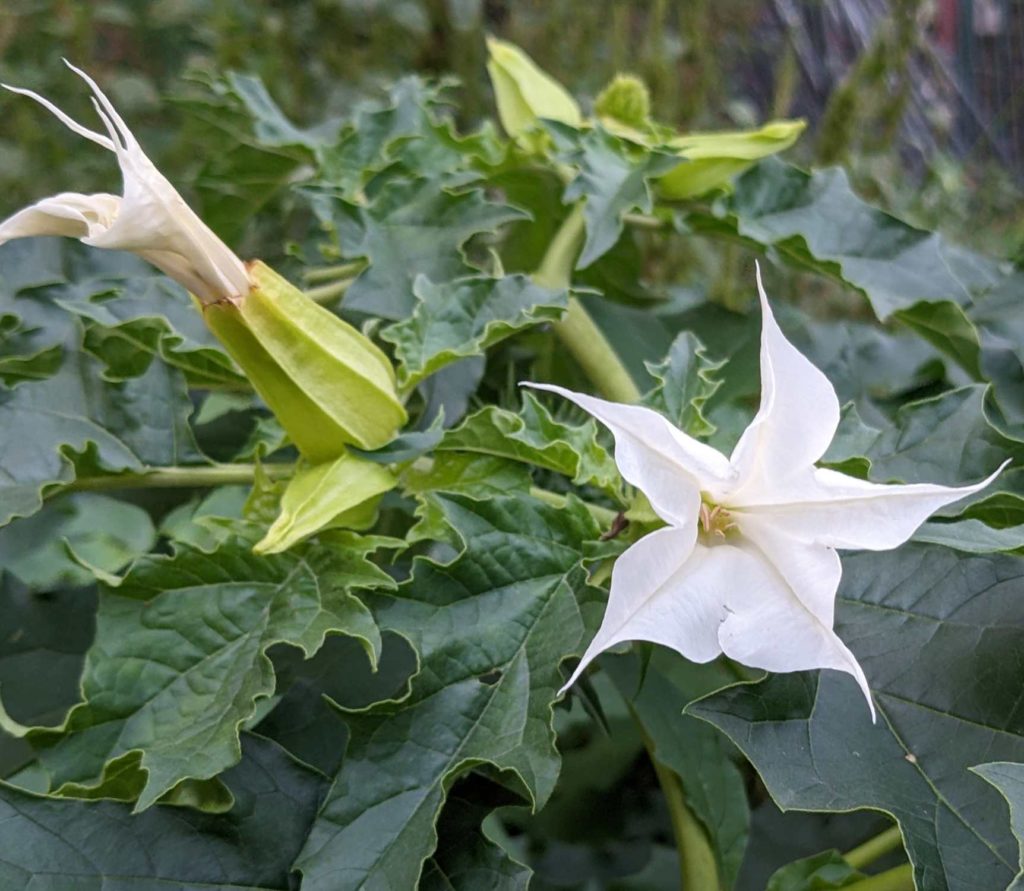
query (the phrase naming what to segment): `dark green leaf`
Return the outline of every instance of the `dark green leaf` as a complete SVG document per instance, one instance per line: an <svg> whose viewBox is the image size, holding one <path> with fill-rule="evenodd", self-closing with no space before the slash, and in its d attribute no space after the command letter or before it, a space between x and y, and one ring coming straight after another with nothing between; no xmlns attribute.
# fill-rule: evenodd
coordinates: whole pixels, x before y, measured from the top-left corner
<svg viewBox="0 0 1024 891"><path fill-rule="evenodd" d="M661 412L679 428L696 437L704 437L715 431L702 412L704 405L721 384L715 375L726 362L710 360L702 343L692 332L684 331L677 336L664 360L659 363L647 363L648 371L659 382L644 398L645 404Z"/></svg>
<svg viewBox="0 0 1024 891"><path fill-rule="evenodd" d="M313 656L329 632L356 636L375 659L381 645L375 622L351 588L393 586L392 580L365 557L377 544L348 533L337 548L308 552L306 556L253 557L248 541L225 544L212 554L184 548L171 558L151 558L137 563L119 587L102 590L95 643L88 656L82 683L83 702L73 709L61 727L20 730L38 750L54 791L71 797L137 799L137 810L144 810L186 778L211 779L238 760L238 727L254 715L257 701L274 693L274 674L265 650L275 643L288 643Z"/></svg>
<svg viewBox="0 0 1024 891"><path fill-rule="evenodd" d="M596 425L591 419L576 427L554 420L546 408L529 392L523 392L523 408L519 414L493 406L488 406L468 418L458 427L447 434L437 449L480 453L530 463L567 475L579 484L592 484L611 493L617 492L619 484L618 472L610 455L597 441Z"/></svg>
<svg viewBox="0 0 1024 891"><path fill-rule="evenodd" d="M1006 891L1020 891L1024 886L1024 763L995 762L976 766L971 769L996 787L1004 796L1009 806L1011 828L1020 848L1018 860L1019 870Z"/></svg>
<svg viewBox="0 0 1024 891"><path fill-rule="evenodd" d="M523 211L488 201L480 189L454 194L448 191L435 179L397 180L385 183L366 206L351 204L326 192L313 194L315 208L323 223L333 230L346 257L366 257L371 264L346 291L345 306L349 309L395 320L409 317L417 306L412 283L418 274L437 283L476 272L467 262L460 248L473 235L495 230L504 223L523 218Z"/></svg>
<svg viewBox="0 0 1024 891"><path fill-rule="evenodd" d="M941 890L1005 887L1016 871L1017 852L996 792L968 771L982 753L996 760L1020 761L1024 755L1024 724L1015 703L1024 680L1024 663L1016 656L1024 647L1024 627L1017 604L1024 564L1013 556L965 556L937 546L909 545L893 552L845 557L836 629L861 662L876 699L880 724L872 725L858 691L850 679L834 673L777 675L760 684L734 687L694 704L689 710L725 731L753 762L779 807L826 811L872 808L889 812L899 821L919 888Z"/></svg>
<svg viewBox="0 0 1024 891"><path fill-rule="evenodd" d="M550 794L559 770L552 726L552 701L561 681L559 662L576 651L584 630L574 594L584 588L583 545L599 531L579 501L557 510L521 496L478 502L456 496L439 500L447 519L465 544L457 560L447 565L418 560L412 578L395 596L371 598L381 627L406 636L422 660L407 696L344 716L351 735L347 755L297 865L309 891L371 886L412 888L437 842L434 824L451 782L475 766L488 765L488 772L532 805L540 807Z"/></svg>
<svg viewBox="0 0 1024 891"><path fill-rule="evenodd" d="M610 134L600 126L581 132L549 122L548 127L563 145L562 160L578 168L578 174L565 190L564 201L570 203L585 198L584 216L586 224L586 237L577 265L577 269L585 269L612 248L622 234L624 214L634 210L651 211L654 202L649 179L680 165L678 156L649 149L644 149Z"/></svg>
<svg viewBox="0 0 1024 891"><path fill-rule="evenodd" d="M100 891L206 891L223 887L226 891L288 891L290 866L306 834L322 790L319 777L294 763L273 742L243 736L242 762L224 776L235 802L230 814L212 815L163 806L133 817L126 806L110 802L70 802L36 796L6 785L0 785L0 882L3 888L32 888L41 891Z"/></svg>
<svg viewBox="0 0 1024 891"><path fill-rule="evenodd" d="M412 284L418 302L411 316L384 329L380 336L395 345L395 356L399 363L398 382L401 387L410 387L457 359L481 354L491 345L519 331L543 322L557 320L567 306L567 293L537 286L527 276L514 275L497 278L474 276L438 284L421 275Z"/></svg>

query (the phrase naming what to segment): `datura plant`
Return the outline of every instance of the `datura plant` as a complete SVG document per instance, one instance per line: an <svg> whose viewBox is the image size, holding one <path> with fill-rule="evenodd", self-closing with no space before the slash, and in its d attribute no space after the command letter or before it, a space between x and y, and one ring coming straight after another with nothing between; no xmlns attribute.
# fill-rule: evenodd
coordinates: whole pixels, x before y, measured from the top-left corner
<svg viewBox="0 0 1024 891"><path fill-rule="evenodd" d="M860 200L841 169L805 170L775 156L795 143L804 124L780 120L749 131L685 132L657 120L658 98L632 73L581 96L511 44L493 38L488 51L496 120L456 129L457 87L409 78L320 126L293 125L258 78L231 73L192 94L196 214L155 166L99 86L86 75L103 128L88 130L48 100L21 88L77 134L116 155L122 195L62 193L12 213L0 228L0 888L444 889L547 888L994 891L1019 886L1024 786L1024 475L1024 307L1020 269L916 228ZM266 260L242 261L228 243L255 245Z"/></svg>

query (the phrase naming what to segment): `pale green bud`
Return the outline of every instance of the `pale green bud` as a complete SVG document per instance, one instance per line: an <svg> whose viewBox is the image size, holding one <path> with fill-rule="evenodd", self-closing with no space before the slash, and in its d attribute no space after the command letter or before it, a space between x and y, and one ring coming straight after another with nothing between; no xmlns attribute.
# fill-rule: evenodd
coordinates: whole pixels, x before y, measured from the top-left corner
<svg viewBox="0 0 1024 891"><path fill-rule="evenodd" d="M544 145L543 137L533 133L540 118L549 119L575 126L582 124L582 116L578 105L566 89L536 65L532 59L513 44L493 38L487 38L489 57L487 67L493 86L499 117L506 132L528 150L539 151Z"/></svg>
<svg viewBox="0 0 1024 891"><path fill-rule="evenodd" d="M650 95L647 87L642 80L634 75L619 73L603 90L596 99L594 109L596 114L606 125L611 124L613 130L616 123L642 131L650 127Z"/></svg>
<svg viewBox="0 0 1024 891"><path fill-rule="evenodd" d="M251 290L239 300L225 300L202 305L204 319L280 422L303 456L314 464L338 458L348 443L371 451L389 442L408 418L396 391L394 370L386 355L362 333L319 305L263 263L258 261L247 265Z"/></svg>

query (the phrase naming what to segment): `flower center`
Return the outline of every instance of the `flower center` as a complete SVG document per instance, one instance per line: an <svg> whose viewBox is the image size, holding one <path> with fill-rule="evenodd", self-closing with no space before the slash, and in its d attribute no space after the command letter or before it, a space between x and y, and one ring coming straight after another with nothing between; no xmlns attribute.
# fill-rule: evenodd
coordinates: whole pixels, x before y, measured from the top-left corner
<svg viewBox="0 0 1024 891"><path fill-rule="evenodd" d="M716 505L703 500L700 506L698 518L699 524L699 533L705 544L723 543L730 531L736 528L736 524L729 511L721 505Z"/></svg>

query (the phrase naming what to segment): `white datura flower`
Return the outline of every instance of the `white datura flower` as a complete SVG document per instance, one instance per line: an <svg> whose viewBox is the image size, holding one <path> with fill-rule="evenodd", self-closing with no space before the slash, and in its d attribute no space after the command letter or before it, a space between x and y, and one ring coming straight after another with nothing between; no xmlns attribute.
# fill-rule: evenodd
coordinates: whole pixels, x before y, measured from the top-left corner
<svg viewBox="0 0 1024 891"><path fill-rule="evenodd" d="M34 98L73 131L115 153L123 178L123 195L63 193L42 200L14 214L0 224L0 244L18 237L49 235L74 237L91 246L132 251L184 286L205 304L240 300L251 289L245 265L188 206L168 180L157 170L105 95L88 75L67 62L69 68L85 80L94 93L93 103L108 135L83 127L42 96L30 91L4 85L7 90Z"/></svg>
<svg viewBox="0 0 1024 891"><path fill-rule="evenodd" d="M956 488L930 484L880 485L814 466L827 450L840 421L840 405L830 381L784 337L772 314L757 271L763 318L760 361L762 391L759 410L729 457L681 432L659 413L645 407L615 403L550 385L530 384L569 398L609 428L615 439L615 460L624 479L646 495L653 509L668 525L638 540L618 558L613 568L608 605L600 628L565 688L569 687L597 654L625 641L647 641L667 646L696 662L708 662L722 653L742 664L775 672L830 668L853 675L865 695L874 721L875 713L867 680L855 657L833 630L835 600L842 570L838 549L888 550L903 544L932 512L985 487L996 475L974 485Z"/></svg>

